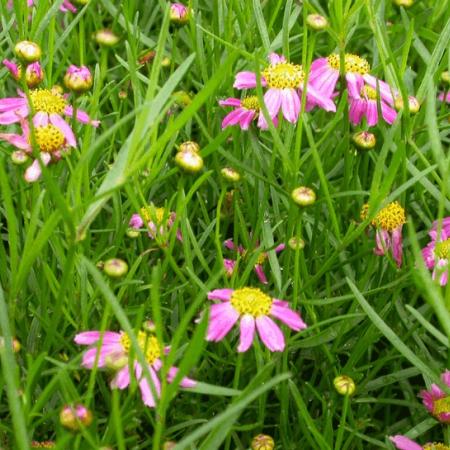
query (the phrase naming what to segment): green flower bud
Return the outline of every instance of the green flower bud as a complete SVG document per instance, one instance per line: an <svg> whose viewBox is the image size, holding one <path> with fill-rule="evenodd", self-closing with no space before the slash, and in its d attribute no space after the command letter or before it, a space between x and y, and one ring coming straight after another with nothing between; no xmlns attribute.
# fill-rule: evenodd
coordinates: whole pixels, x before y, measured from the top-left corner
<svg viewBox="0 0 450 450"><path fill-rule="evenodd" d="M333 383L337 392L341 395L346 395L350 396L354 394L356 387L355 383L354 383L353 379L345 375L341 375L334 378Z"/></svg>
<svg viewBox="0 0 450 450"><path fill-rule="evenodd" d="M240 181L241 177L239 173L234 169L230 167L226 167L222 169L221 170L221 174L225 180L235 183L239 181Z"/></svg>
<svg viewBox="0 0 450 450"><path fill-rule="evenodd" d="M319 31L324 29L328 27L329 24L327 19L324 17L318 14L309 14L306 19L306 22L308 26L315 30Z"/></svg>
<svg viewBox="0 0 450 450"><path fill-rule="evenodd" d="M301 206L308 206L314 204L316 200L316 195L314 191L310 188L303 186L302 186L293 190L291 194L291 197L295 203Z"/></svg>
<svg viewBox="0 0 450 450"><path fill-rule="evenodd" d="M273 450L275 445L273 438L271 436L263 434L259 434L253 438L251 445L251 449L254 450Z"/></svg>
<svg viewBox="0 0 450 450"><path fill-rule="evenodd" d="M376 144L376 138L374 134L370 132L366 131L361 131L353 134L352 139L356 146L360 149L364 150L368 150L374 148Z"/></svg>
<svg viewBox="0 0 450 450"><path fill-rule="evenodd" d="M103 263L103 271L110 277L115 278L119 278L125 275L128 271L128 266L126 262L120 259L116 258L112 258Z"/></svg>
<svg viewBox="0 0 450 450"><path fill-rule="evenodd" d="M27 63L32 63L40 60L42 53L41 49L38 44L31 41L21 41L16 44L14 51L17 57L23 61Z"/></svg>

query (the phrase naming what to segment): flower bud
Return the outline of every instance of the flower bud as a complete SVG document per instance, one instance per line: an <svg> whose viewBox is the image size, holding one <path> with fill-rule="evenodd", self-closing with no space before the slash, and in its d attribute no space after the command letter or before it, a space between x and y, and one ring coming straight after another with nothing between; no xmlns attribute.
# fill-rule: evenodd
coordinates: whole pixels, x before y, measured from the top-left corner
<svg viewBox="0 0 450 450"><path fill-rule="evenodd" d="M192 173L197 173L202 169L204 164L203 159L198 153L190 151L179 151L175 157L175 161L178 166L187 172Z"/></svg>
<svg viewBox="0 0 450 450"><path fill-rule="evenodd" d="M448 71L443 71L441 75L441 81L445 83L450 84L450 72Z"/></svg>
<svg viewBox="0 0 450 450"><path fill-rule="evenodd" d="M340 395L346 395L350 396L354 394L356 387L354 382L353 379L345 375L341 375L334 378L333 383L336 390Z"/></svg>
<svg viewBox="0 0 450 450"><path fill-rule="evenodd" d="M155 333L156 329L156 327L153 321L151 320L146 320L143 324L142 326L144 331L147 331L151 333Z"/></svg>
<svg viewBox="0 0 450 450"><path fill-rule="evenodd" d="M40 60L42 54L41 49L38 44L30 41L21 41L16 44L14 49L16 56L24 62L28 63L32 63Z"/></svg>
<svg viewBox="0 0 450 450"><path fill-rule="evenodd" d="M366 131L361 131L353 134L352 139L355 145L359 148L363 150L367 150L372 149L375 147L376 143L376 138L374 134L370 132Z"/></svg>
<svg viewBox="0 0 450 450"><path fill-rule="evenodd" d="M161 67L165 68L170 67L171 63L171 59L168 57L164 57L161 61Z"/></svg>
<svg viewBox="0 0 450 450"><path fill-rule="evenodd" d="M289 247L293 250L302 250L305 246L305 241L301 238L297 236L294 236L290 238L288 242Z"/></svg>
<svg viewBox="0 0 450 450"><path fill-rule="evenodd" d="M27 66L25 74L25 77L26 83L29 88L33 88L37 86L43 81L44 77L44 73L39 62L35 62Z"/></svg>
<svg viewBox="0 0 450 450"><path fill-rule="evenodd" d="M235 183L239 181L240 181L241 177L239 173L234 169L230 167L226 167L222 169L221 170L221 174L225 180Z"/></svg>
<svg viewBox="0 0 450 450"><path fill-rule="evenodd" d="M191 96L186 92L181 90L176 92L172 94L173 99L174 98L176 106L185 107L189 106L192 102Z"/></svg>
<svg viewBox="0 0 450 450"><path fill-rule="evenodd" d="M129 238L137 238L140 234L141 233L137 230L133 228L129 228L126 233Z"/></svg>
<svg viewBox="0 0 450 450"><path fill-rule="evenodd" d="M124 100L128 98L128 94L126 90L120 90L118 93L118 97L120 100Z"/></svg>
<svg viewBox="0 0 450 450"><path fill-rule="evenodd" d="M322 30L328 27L328 20L324 17L318 14L309 14L306 19L306 22L308 26L317 31Z"/></svg>
<svg viewBox="0 0 450 450"><path fill-rule="evenodd" d="M74 406L66 405L61 409L60 414L60 422L64 427L73 431L77 431L84 427L88 427L92 423L93 417L91 411L82 404L77 404Z"/></svg>
<svg viewBox="0 0 450 450"><path fill-rule="evenodd" d="M316 200L316 195L314 191L310 188L303 186L302 186L293 190L291 194L291 197L295 203L301 206L306 206L314 204Z"/></svg>
<svg viewBox="0 0 450 450"><path fill-rule="evenodd" d="M14 353L18 353L21 349L21 344L19 340L15 338L12 338L12 349ZM5 340L3 336L0 336L0 351L2 351L5 347Z"/></svg>
<svg viewBox="0 0 450 450"><path fill-rule="evenodd" d="M17 151L12 152L11 156L11 160L14 164L19 165L21 165L28 161L29 157L28 157L27 153L21 150L17 150Z"/></svg>
<svg viewBox="0 0 450 450"><path fill-rule="evenodd" d="M118 354L110 353L105 357L105 367L114 371L114 372L118 371L124 367L128 364L128 358L122 354Z"/></svg>
<svg viewBox="0 0 450 450"><path fill-rule="evenodd" d="M176 444L176 442L174 441L166 441L163 445L163 450L173 450L175 448Z"/></svg>
<svg viewBox="0 0 450 450"><path fill-rule="evenodd" d="M413 6L414 0L394 0L394 3L398 6L402 6L406 8Z"/></svg>
<svg viewBox="0 0 450 450"><path fill-rule="evenodd" d="M56 95L63 95L64 93L64 89L59 85L55 85L51 88L51 92Z"/></svg>
<svg viewBox="0 0 450 450"><path fill-rule="evenodd" d="M189 22L191 12L190 8L180 3L172 3L170 6L170 18L171 22L172 22L179 25L183 25Z"/></svg>
<svg viewBox="0 0 450 450"><path fill-rule="evenodd" d="M271 436L263 434L259 434L253 438L251 445L251 449L254 450L273 450L275 445L273 438Z"/></svg>
<svg viewBox="0 0 450 450"><path fill-rule="evenodd" d="M109 29L102 29L104 30L100 30L95 33L94 38L99 45L102 45L106 47L111 47L115 45L119 42L119 37Z"/></svg>
<svg viewBox="0 0 450 450"><path fill-rule="evenodd" d="M118 278L124 276L128 271L128 266L126 262L121 259L117 258L113 258L104 262L103 271L110 277L114 278Z"/></svg>
<svg viewBox="0 0 450 450"><path fill-rule="evenodd" d="M181 143L178 150L181 152L192 152L197 153L200 151L200 147L199 144L194 141L187 141L185 142Z"/></svg>
<svg viewBox="0 0 450 450"><path fill-rule="evenodd" d="M416 114L420 109L420 104L416 97L412 96L409 96L408 99L409 110L411 114ZM395 102L394 104L396 109L399 111L404 109L404 104L403 99L400 95L395 98Z"/></svg>
<svg viewBox="0 0 450 450"><path fill-rule="evenodd" d="M85 66L78 67L74 65L70 65L64 77L64 83L67 88L77 93L82 93L88 91L92 86L93 82L93 78L91 73L89 69Z"/></svg>

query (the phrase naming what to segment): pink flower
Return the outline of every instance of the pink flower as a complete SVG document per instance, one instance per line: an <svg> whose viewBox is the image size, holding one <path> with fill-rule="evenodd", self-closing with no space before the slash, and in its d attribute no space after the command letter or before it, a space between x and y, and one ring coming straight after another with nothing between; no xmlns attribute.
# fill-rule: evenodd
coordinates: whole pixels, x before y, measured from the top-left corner
<svg viewBox="0 0 450 450"><path fill-rule="evenodd" d="M440 92L438 96L438 98L439 100L444 102L445 101L446 103L450 103L450 91L446 92Z"/></svg>
<svg viewBox="0 0 450 450"><path fill-rule="evenodd" d="M396 201L390 203L379 211L370 224L376 228L376 246L374 250L374 253L381 256L385 255L388 250L391 249L393 258L396 262L398 267L401 267L403 251L402 244L402 228L404 223L406 223L406 216L404 208ZM362 209L361 213L361 217L364 221L368 215L369 205L365 204Z"/></svg>
<svg viewBox="0 0 450 450"><path fill-rule="evenodd" d="M276 318L292 329L298 331L307 327L298 313L290 309L287 302L272 298L257 288L246 287L238 289L217 289L208 293L208 299L221 301L211 306L207 336L207 341L220 342L230 331L233 326L239 321L240 331L240 341L237 351L246 352L253 343L255 332L255 326L262 341L270 351L283 351L285 347L285 339L279 327L269 316Z"/></svg>
<svg viewBox="0 0 450 450"><path fill-rule="evenodd" d="M364 116L366 117L368 126L375 126L378 122L378 115L377 92L374 88L365 83L362 79L358 79L349 88L349 99L350 105L349 116L350 122L354 125L359 124ZM380 87L380 104L382 116L387 123L392 124L395 120L397 116L397 112L392 108L394 100L391 94L385 95Z"/></svg>
<svg viewBox="0 0 450 450"><path fill-rule="evenodd" d="M52 161L59 161L64 153L68 152L68 147L76 147L76 140L70 128L66 133L69 137L68 139L62 130L56 126L48 123L47 125L35 127L34 132L37 146L39 147L41 160L44 165L48 165ZM21 123L23 134L4 133L0 133L0 140L4 140L29 155L33 154L29 127L27 120L22 120ZM33 182L39 179L41 175L41 167L37 158L26 170L23 178L28 182Z"/></svg>
<svg viewBox="0 0 450 450"><path fill-rule="evenodd" d="M93 78L91 73L89 69L85 66L80 66L70 65L65 74L64 79L65 86L69 89L79 93L85 92L91 88L93 83Z"/></svg>
<svg viewBox="0 0 450 450"><path fill-rule="evenodd" d="M287 121L294 123L298 120L299 113L301 108L300 101L302 89L305 89L304 82L305 75L301 66L287 62L284 56L273 53L269 55L270 65L262 71L261 84L268 89L264 95L264 101L270 116L273 120L277 116L280 110ZM308 84L306 88L307 94L307 110L312 105L318 105L328 111L336 111L336 107L331 98L331 96L327 97L317 91L312 85ZM234 87L238 89L247 89L256 87L256 73L245 71L237 74L235 78ZM262 114L259 114L258 126L262 128L267 128L267 124Z"/></svg>
<svg viewBox="0 0 450 450"><path fill-rule="evenodd" d="M129 222L130 227L138 230L144 227L147 227L149 238L157 240L161 238L165 240L167 236L168 231L172 228L176 218L176 213L169 211L162 207L156 207L152 204L151 204L140 209L139 213L133 214ZM179 241L182 241L182 236L180 230L177 229L176 236Z"/></svg>
<svg viewBox="0 0 450 450"><path fill-rule="evenodd" d="M427 446L423 447L418 444L405 436L401 435L398 435L394 436L390 436L389 438L399 450L422 450L426 449L428 450L432 450L431 448Z"/></svg>
<svg viewBox="0 0 450 450"><path fill-rule="evenodd" d="M60 10L64 12L70 11L74 13L78 11L77 10L75 6L68 0L64 0L61 6L60 5ZM34 0L27 0L27 3L29 7L33 5L34 4ZM8 4L8 8L12 8L12 1L9 1Z"/></svg>
<svg viewBox="0 0 450 450"><path fill-rule="evenodd" d="M186 6L181 3L171 3L170 8L170 17L171 21L180 24L184 24L188 22L190 17L191 12L190 8Z"/></svg>
<svg viewBox="0 0 450 450"><path fill-rule="evenodd" d="M63 116L73 117L73 107L67 101L67 96L61 94L55 89L34 89L30 91L30 97L35 114L32 119L35 127L44 126L51 124L59 128L64 134L69 142L73 133L68 123L64 120ZM19 122L30 114L30 107L27 99L24 93L19 90L19 97L15 97L0 99L0 125L7 125ZM77 110L77 120L82 123L90 124L96 127L101 123L96 120L91 120L87 114L81 110Z"/></svg>
<svg viewBox="0 0 450 450"><path fill-rule="evenodd" d="M268 257L268 254L265 252L261 252L255 264L254 269L261 283L268 284L267 278L263 269L263 264ZM237 252L243 257L248 256L248 251L241 246L236 246L231 238L224 242L225 247L229 249ZM236 262L228 259L224 259L224 265L227 275L231 276L234 270ZM285 244L280 244L274 249L277 254L285 249Z"/></svg>
<svg viewBox="0 0 450 450"><path fill-rule="evenodd" d="M438 420L443 423L450 424L450 396L435 384L433 383L430 390L422 390L420 393L424 405L431 414ZM450 388L450 371L448 370L441 374L441 381Z"/></svg>
<svg viewBox="0 0 450 450"><path fill-rule="evenodd" d="M450 217L445 217L442 222L442 228L438 236L438 222L435 221L429 234L432 240L426 247L422 249L422 255L426 265L429 269L433 269L432 278L439 277L439 284L442 286L446 285L448 281L448 267L450 256Z"/></svg>
<svg viewBox="0 0 450 450"><path fill-rule="evenodd" d="M162 366L162 362L160 358L163 348L154 335L147 331L139 331L136 336L140 349L146 358L146 366L150 374L152 387L150 387L149 381L145 376L142 365L133 353L131 340L128 334L122 331L118 332L106 331L102 333L98 331L86 331L76 335L74 341L80 345L88 345L93 346L83 354L82 366L91 370L94 366L101 368L107 368L115 370L115 374L110 384L111 388L124 389L130 385L132 375L138 382L144 404L150 407L154 407L156 403L154 392L159 398L161 387L158 372ZM180 384L184 388L194 387L197 382L184 376ZM172 382L179 370L175 367L171 367L168 372L168 382ZM101 340L100 348L97 347Z"/></svg>
<svg viewBox="0 0 450 450"><path fill-rule="evenodd" d="M260 108L258 98L255 96L249 96L241 100L236 98L229 98L218 103L222 106L232 106L236 108L226 115L222 122L222 129L226 128L226 127L239 124L242 130L248 130L249 127L252 121L258 117L260 113ZM268 129L267 124L263 119L259 125L263 129ZM272 119L277 126L277 118Z"/></svg>
<svg viewBox="0 0 450 450"><path fill-rule="evenodd" d="M32 88L37 86L43 80L44 76L43 71L39 62L29 64L26 68L25 79L28 87ZM19 80L21 76L21 66L4 58L3 63L7 68L15 80Z"/></svg>

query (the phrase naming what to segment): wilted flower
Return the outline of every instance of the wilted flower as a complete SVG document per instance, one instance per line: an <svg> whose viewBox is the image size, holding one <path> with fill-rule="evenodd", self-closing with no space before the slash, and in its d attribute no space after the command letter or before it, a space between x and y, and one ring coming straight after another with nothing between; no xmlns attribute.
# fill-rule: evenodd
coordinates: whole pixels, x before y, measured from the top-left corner
<svg viewBox="0 0 450 450"><path fill-rule="evenodd" d="M124 276L128 271L128 264L124 260L117 258L113 258L104 262L103 267L103 271L110 277L114 278L118 278Z"/></svg>
<svg viewBox="0 0 450 450"><path fill-rule="evenodd" d="M276 318L295 331L303 330L307 327L298 313L290 309L287 302L278 299L272 298L257 288L246 287L238 289L216 289L208 293L208 299L221 301L211 306L207 336L206 340L216 342L221 341L230 331L233 326L239 321L240 333L240 341L237 351L242 352L247 351L253 342L256 328L261 339L268 349L272 351L283 351L285 347L285 340L283 334L278 326L269 316Z"/></svg>
<svg viewBox="0 0 450 450"><path fill-rule="evenodd" d="M342 375L334 378L333 383L336 390L340 395L346 395L350 396L354 394L356 387L354 380L348 376L344 375Z"/></svg>
<svg viewBox="0 0 450 450"><path fill-rule="evenodd" d="M115 375L110 384L111 388L125 389L131 383L131 377L135 377L138 382L144 404L150 407L154 407L156 403L154 393L159 398L161 387L158 373L162 366L161 355L163 351L170 351L166 346L166 350L151 331L138 331L136 336L140 350L144 355L146 363L146 368L150 374L150 381L146 378L141 364L134 353L130 336L124 331L117 332L109 331L102 333L98 331L88 331L77 334L74 340L78 345L88 345L92 347L84 353L82 364L85 368L91 369L95 366L101 368L109 368L116 371ZM187 388L196 386L196 382L190 378L184 377L179 385ZM172 382L179 370L175 367L171 367L168 371L168 383ZM98 349L99 342L101 342L100 348Z"/></svg>
<svg viewBox="0 0 450 450"><path fill-rule="evenodd" d="M263 263L267 260L268 256L267 252L261 252L258 257L255 264L254 269L257 276L261 283L268 284L268 281L263 268ZM241 245L237 246L234 243L232 239L227 239L224 243L225 247L236 252L243 257L248 257L248 250L244 249ZM228 275L231 275L234 270L235 265L236 261L228 259L224 259L224 266ZM274 250L277 254L285 249L285 244L279 244ZM257 249L260 247L257 243Z"/></svg>
<svg viewBox="0 0 450 450"><path fill-rule="evenodd" d="M437 277L441 286L447 285L448 279L448 266L450 258L450 217L445 217L442 222L442 228L438 236L438 221L433 222L433 226L429 234L432 240L426 247L422 249L422 255L426 265L429 269L433 269L432 278L435 279Z"/></svg>
<svg viewBox="0 0 450 450"><path fill-rule="evenodd" d="M422 390L420 393L424 405L431 414L438 420L443 423L450 424L450 396L437 385L433 383L430 390ZM448 370L441 374L441 381L450 388L450 371Z"/></svg>
<svg viewBox="0 0 450 450"><path fill-rule="evenodd" d="M94 36L95 39L98 44L108 47L111 47L115 45L119 42L119 37L111 30L107 29L104 29L97 31Z"/></svg>
<svg viewBox="0 0 450 450"><path fill-rule="evenodd" d="M191 15L191 11L190 8L180 3L172 3L170 6L170 20L174 23L181 25L188 23Z"/></svg>
<svg viewBox="0 0 450 450"><path fill-rule="evenodd" d="M306 22L308 26L317 31L322 30L328 27L328 20L323 16L319 14L309 14L306 19Z"/></svg>
<svg viewBox="0 0 450 450"><path fill-rule="evenodd" d="M93 78L91 73L89 69L85 66L78 67L74 65L70 65L64 77L64 83L67 88L77 93L81 93L85 92L91 88L93 83Z"/></svg>
<svg viewBox="0 0 450 450"><path fill-rule="evenodd" d="M81 404L77 404L73 406L67 405L62 408L60 412L60 422L64 427L69 429L73 431L77 431L84 427L88 427L92 422L93 418L92 413L88 408Z"/></svg>
<svg viewBox="0 0 450 450"><path fill-rule="evenodd" d="M423 446L420 445L405 436L401 435L397 435L395 436L390 436L389 438L399 450L450 450L450 447L444 444L440 443L428 443Z"/></svg>
<svg viewBox="0 0 450 450"><path fill-rule="evenodd" d="M31 41L19 41L15 46L14 50L17 57L23 61L27 63L31 63L36 62L40 60L42 54L41 49L38 44Z"/></svg>
<svg viewBox="0 0 450 450"><path fill-rule="evenodd" d="M361 149L368 150L374 148L376 144L376 137L373 133L366 131L362 131L355 133L352 135L352 139L356 146Z"/></svg>
<svg viewBox="0 0 450 450"><path fill-rule="evenodd" d="M376 245L374 252L378 255L385 255L388 250L391 249L393 257L396 262L398 267L400 267L402 263L402 256L403 252L402 245L402 228L404 223L406 223L406 217L404 208L396 201L389 204L378 212L371 223L376 229ZM364 220L367 218L369 206L367 204L363 206L361 213L361 219Z"/></svg>
<svg viewBox="0 0 450 450"><path fill-rule="evenodd" d="M43 71L39 62L35 62L27 65L25 73L25 80L29 88L34 88L43 81L44 77ZM22 75L22 66L18 65L11 61L4 59L3 63L8 69L11 74L15 80L19 81Z"/></svg>
<svg viewBox="0 0 450 450"><path fill-rule="evenodd" d="M273 438L271 436L263 434L259 434L253 438L251 445L251 450L273 450L275 445Z"/></svg>
<svg viewBox="0 0 450 450"><path fill-rule="evenodd" d="M308 206L314 204L316 200L316 195L314 191L310 188L303 186L301 186L294 189L291 193L291 197L295 203L301 206Z"/></svg>

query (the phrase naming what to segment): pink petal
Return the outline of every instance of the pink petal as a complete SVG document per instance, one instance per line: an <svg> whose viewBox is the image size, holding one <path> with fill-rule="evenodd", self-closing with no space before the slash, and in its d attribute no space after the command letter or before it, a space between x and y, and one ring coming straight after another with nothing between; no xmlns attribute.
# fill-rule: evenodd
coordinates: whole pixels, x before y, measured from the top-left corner
<svg viewBox="0 0 450 450"><path fill-rule="evenodd" d="M240 121L240 125L242 130L248 130L252 121L255 117L256 113L252 110L248 110L243 112L245 113L241 116Z"/></svg>
<svg viewBox="0 0 450 450"><path fill-rule="evenodd" d="M308 84L307 91L307 99L312 100L314 104L316 104L326 111L336 112L336 106L331 98L324 96L322 92L316 90L314 86Z"/></svg>
<svg viewBox="0 0 450 450"><path fill-rule="evenodd" d="M366 83L374 89L377 90L377 81L378 84L380 95L382 99L392 105L394 102L394 98L399 94L397 90L393 89L390 85L383 81L369 74L365 74L363 77Z"/></svg>
<svg viewBox="0 0 450 450"><path fill-rule="evenodd" d="M225 288L223 289L218 289L208 292L208 299L210 300L214 300L229 301L234 290L234 289Z"/></svg>
<svg viewBox="0 0 450 450"><path fill-rule="evenodd" d="M392 249L393 257L396 262L398 267L401 267L402 263L402 255L403 251L402 244L402 225L401 225L395 229L392 233Z"/></svg>
<svg viewBox="0 0 450 450"><path fill-rule="evenodd" d="M129 222L129 226L136 229L141 229L144 224L144 222L139 214L133 214Z"/></svg>
<svg viewBox="0 0 450 450"><path fill-rule="evenodd" d="M110 383L111 388L125 389L130 383L130 373L128 365L127 365L117 372L117 373Z"/></svg>
<svg viewBox="0 0 450 450"><path fill-rule="evenodd" d="M197 382L194 380L188 377L183 377L180 383L180 386L184 388L191 388L196 386ZM177 374L179 369L176 367L171 367L168 372L167 377L169 383L172 383Z"/></svg>
<svg viewBox="0 0 450 450"><path fill-rule="evenodd" d="M106 362L106 357L110 356L113 360L118 359L124 356L124 352L122 346L119 344L103 344L100 349L92 348L86 351L83 356L82 361L82 366L89 369L93 368L98 355L98 360L97 367L101 368L105 366Z"/></svg>
<svg viewBox="0 0 450 450"><path fill-rule="evenodd" d="M219 101L219 105L222 106L231 106L240 107L241 105L241 100L240 100L236 98L227 98L227 99Z"/></svg>
<svg viewBox="0 0 450 450"><path fill-rule="evenodd" d="M24 179L28 182L32 182L37 181L40 177L42 172L41 171L41 167L39 162L36 158L31 165L27 168L24 174ZM48 153L44 153L44 152L40 154L40 156L41 160L44 165L48 165L51 159L51 155Z"/></svg>
<svg viewBox="0 0 450 450"><path fill-rule="evenodd" d="M270 117L273 118L277 116L282 104L282 89L277 89L271 88L264 94L264 101L266 105Z"/></svg>
<svg viewBox="0 0 450 450"><path fill-rule="evenodd" d="M374 100L368 100L366 104L366 111L367 123L369 127L371 126L375 126L378 122L378 113L377 102Z"/></svg>
<svg viewBox="0 0 450 450"><path fill-rule="evenodd" d="M27 99L20 97L12 97L10 98L6 98L0 99L0 113L9 112L25 107L28 109Z"/></svg>
<svg viewBox="0 0 450 450"><path fill-rule="evenodd" d="M76 335L74 339L74 342L79 345L91 345L96 343L101 339L102 335L103 337L102 343L119 343L121 337L120 333L106 331L102 333L98 331L85 331L87 332L82 332Z"/></svg>
<svg viewBox="0 0 450 450"><path fill-rule="evenodd" d="M40 111L36 113L33 118L33 125L36 127L44 127L48 125L49 121L49 117L47 113L45 112Z"/></svg>
<svg viewBox="0 0 450 450"><path fill-rule="evenodd" d="M348 89L349 96L356 98L360 98L360 92L364 85L363 79L361 75L349 72L346 75L347 87L347 91Z"/></svg>
<svg viewBox="0 0 450 450"><path fill-rule="evenodd" d="M286 58L282 55L279 55L275 53L270 53L268 57L270 64L275 65L277 64L286 62Z"/></svg>
<svg viewBox="0 0 450 450"><path fill-rule="evenodd" d="M0 133L0 140L3 140L20 149L28 151L31 151L31 147L27 139L22 136L17 134L7 133Z"/></svg>
<svg viewBox="0 0 450 450"><path fill-rule="evenodd" d="M59 115L57 114L50 114L50 123L55 126L58 127L63 134L65 138L68 145L72 147L76 147L76 139L72 130L68 123Z"/></svg>
<svg viewBox="0 0 450 450"><path fill-rule="evenodd" d="M224 259L223 261L226 275L229 277L231 277L234 271L236 263L236 261L229 259Z"/></svg>
<svg viewBox="0 0 450 450"><path fill-rule="evenodd" d="M329 69L325 65L324 69L313 71L312 65L308 82L308 90L310 86L311 86L325 98L331 98L333 94L337 84L339 77L339 72L333 69Z"/></svg>
<svg viewBox="0 0 450 450"><path fill-rule="evenodd" d="M254 338L255 326L255 321L252 315L246 314L242 316L240 323L240 342L238 348L238 352L246 352L252 344Z"/></svg>
<svg viewBox="0 0 450 450"><path fill-rule="evenodd" d="M376 237L376 246L374 250L374 253L380 256L385 255L386 252L389 247L390 249L391 241L390 236L388 232L384 230L380 229L377 229L375 237Z"/></svg>
<svg viewBox="0 0 450 450"><path fill-rule="evenodd" d="M450 371L448 370L446 370L441 376L442 381L449 387L450 387Z"/></svg>
<svg viewBox="0 0 450 450"><path fill-rule="evenodd" d="M389 438L395 445L399 450L423 450L423 447L411 440L405 436L399 435L395 435L397 436L390 436Z"/></svg>
<svg viewBox="0 0 450 450"><path fill-rule="evenodd" d="M234 88L239 89L244 89L255 88L256 86L256 74L253 72L247 71L243 71L236 74L235 79L233 86Z"/></svg>
<svg viewBox="0 0 450 450"><path fill-rule="evenodd" d="M296 123L300 110L300 99L295 89L283 89L280 91L281 95L281 107L283 112L283 116L284 116L286 120L292 123Z"/></svg>
<svg viewBox="0 0 450 450"><path fill-rule="evenodd" d="M95 127L99 127L100 121L96 120L91 120L87 113L85 111L81 110L77 110L76 119L79 123L89 124ZM69 105L67 105L64 112L68 117L73 117L73 107Z"/></svg>
<svg viewBox="0 0 450 450"><path fill-rule="evenodd" d="M281 321L289 327L294 330L299 331L303 329L307 328L307 326L299 314L288 307L284 306L280 306L280 305L274 302L271 308L270 315L276 318Z"/></svg>
<svg viewBox="0 0 450 450"><path fill-rule="evenodd" d="M241 117L245 112L244 108L239 108L232 111L225 116L223 120L221 125L223 129L229 126L231 126L235 125L240 122Z"/></svg>
<svg viewBox="0 0 450 450"><path fill-rule="evenodd" d="M285 347L285 342L284 337L279 327L275 323L274 321L267 316L262 315L256 318L256 326L260 337L263 342L269 350L273 351L283 351Z"/></svg>
<svg viewBox="0 0 450 450"><path fill-rule="evenodd" d="M211 317L210 316L206 340L210 341L214 341L216 342L222 340L229 332L239 318L239 313L231 306L229 302L227 302L217 305L216 304L215 315ZM217 314L217 311L220 311L220 314Z"/></svg>
<svg viewBox="0 0 450 450"><path fill-rule="evenodd" d="M381 102L381 109L383 118L388 124L392 124L395 120L397 116L397 112L386 104L387 103Z"/></svg>
<svg viewBox="0 0 450 450"><path fill-rule="evenodd" d="M268 284L268 281L264 272L263 268L261 264L256 264L254 267L255 271L260 282L264 284Z"/></svg>
<svg viewBox="0 0 450 450"><path fill-rule="evenodd" d="M356 98L350 97L349 102L350 100L349 118L350 122L354 125L356 125L360 123L362 119L362 117L365 111L365 102L361 100Z"/></svg>
<svg viewBox="0 0 450 450"><path fill-rule="evenodd" d="M144 404L150 407L154 407L156 404L152 391L148 382L146 378L142 376L142 368L139 363L135 362L135 372L136 378L139 382L139 387L141 392L141 396ZM161 385L156 373L152 367L148 364L148 369L150 373L152 383L155 391L158 397L160 395Z"/></svg>
<svg viewBox="0 0 450 450"><path fill-rule="evenodd" d="M278 253L284 250L286 246L284 245L286 244L280 244L275 248L275 252Z"/></svg>

